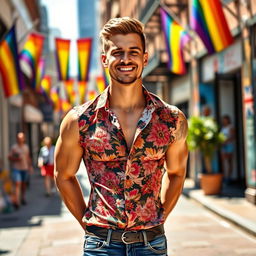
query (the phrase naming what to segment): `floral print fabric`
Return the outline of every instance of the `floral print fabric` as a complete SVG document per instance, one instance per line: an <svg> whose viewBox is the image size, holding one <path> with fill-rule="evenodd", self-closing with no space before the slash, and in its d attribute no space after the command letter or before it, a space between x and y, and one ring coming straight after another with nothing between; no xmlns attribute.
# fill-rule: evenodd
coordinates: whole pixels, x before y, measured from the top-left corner
<svg viewBox="0 0 256 256"><path fill-rule="evenodd" d="M94 100L75 108L79 116L80 143L84 151L83 159L86 167L91 186L91 191L89 203L84 216L85 225L96 225L102 227L117 229L136 230L150 228L164 223L163 212L163 208L160 201L161 182L164 171L165 154L169 145L175 140L173 132L176 128L178 117L178 109L161 101L158 97L150 93L143 87L145 98L147 103L138 123L133 143L130 150L128 149L122 129L115 114L109 109L108 96L108 88Z"/></svg>

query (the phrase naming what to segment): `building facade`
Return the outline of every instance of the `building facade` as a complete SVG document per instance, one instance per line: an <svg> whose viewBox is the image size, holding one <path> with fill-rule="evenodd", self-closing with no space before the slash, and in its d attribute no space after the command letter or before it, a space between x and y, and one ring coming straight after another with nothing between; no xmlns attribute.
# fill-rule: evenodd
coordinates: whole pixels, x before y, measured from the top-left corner
<svg viewBox="0 0 256 256"><path fill-rule="evenodd" d="M109 19L114 17L127 16L135 17L144 23L147 40L147 48L149 55L149 63L143 74L143 82L150 91L157 94L166 101L179 107L188 117L202 114L202 109L204 105L210 106L212 115L220 125L222 115L229 115L235 130L235 150L233 161L232 184L245 190L245 196L251 203L256 204L256 162L255 157L256 153L255 136L256 126L255 109L256 75L255 46L256 2L252 0L244 1L229 0L221 1L228 24L234 38L234 43L222 51L211 55L207 51L198 36L191 31L193 38L183 50L184 57L186 62L187 73L179 76L171 73L167 68L168 59L160 19L160 7L165 8L177 22L185 28L188 28L191 4L192 0L135 0L127 2L122 0L118 1L101 0L101 17L102 25ZM200 158L195 154L191 154L188 171L188 175L197 182L200 169ZM221 169L220 158L217 157L214 167L216 172Z"/></svg>
<svg viewBox="0 0 256 256"><path fill-rule="evenodd" d="M34 160L37 156L37 150L39 133L38 128L39 123L42 121L42 115L38 107L36 98L31 90L25 90L23 94L16 95L9 98L5 98L3 90L1 75L0 78L0 151L1 167L4 169L9 169L8 152L9 154L10 147L16 140L16 135L18 131L25 131L28 142L32 151L32 156ZM26 36L33 30L39 31L40 27L40 19L39 4L36 0L28 1L16 1L0 0L0 7L0 36L1 40L15 22L16 28L16 34L18 46L18 50L21 51L25 42Z"/></svg>
<svg viewBox="0 0 256 256"><path fill-rule="evenodd" d="M99 3L99 1L90 0L88 1L78 0L78 20L79 38L92 38L93 40L93 44L92 49L93 49L91 58L90 69L92 73L96 73L99 72L100 66L99 51L98 53L99 45L99 41L98 37L99 31L99 19L96 13Z"/></svg>

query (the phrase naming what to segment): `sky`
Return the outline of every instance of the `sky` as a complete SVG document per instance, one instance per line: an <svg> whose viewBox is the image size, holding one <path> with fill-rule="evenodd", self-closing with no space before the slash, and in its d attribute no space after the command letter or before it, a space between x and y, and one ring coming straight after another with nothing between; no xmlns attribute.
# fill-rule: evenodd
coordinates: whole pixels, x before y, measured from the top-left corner
<svg viewBox="0 0 256 256"><path fill-rule="evenodd" d="M70 65L70 72L71 76L75 76L77 73L77 61L76 40L78 37L78 28L77 23L78 19L77 12L77 0L41 0L42 5L46 6L48 13L48 22L50 28L55 28L59 29L61 33L61 37L65 39L71 39Z"/></svg>

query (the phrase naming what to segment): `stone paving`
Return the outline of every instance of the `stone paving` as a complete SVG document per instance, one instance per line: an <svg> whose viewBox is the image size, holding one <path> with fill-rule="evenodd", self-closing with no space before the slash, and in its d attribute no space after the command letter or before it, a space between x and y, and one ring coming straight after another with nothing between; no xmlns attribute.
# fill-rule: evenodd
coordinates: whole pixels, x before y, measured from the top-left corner
<svg viewBox="0 0 256 256"><path fill-rule="evenodd" d="M43 188L43 180L39 175L35 174L32 179L31 186L28 192L28 204L17 211L7 214L0 214L0 256L81 256L83 244L83 232L79 225L63 204L57 194L49 198L44 197ZM249 256L256 255L256 239L225 220L217 216L194 201L182 196L179 201L177 206L168 219L165 226L168 243L168 255L171 256L237 256ZM89 193L87 179L82 173L85 169L81 168L79 175L86 198L88 198Z"/></svg>

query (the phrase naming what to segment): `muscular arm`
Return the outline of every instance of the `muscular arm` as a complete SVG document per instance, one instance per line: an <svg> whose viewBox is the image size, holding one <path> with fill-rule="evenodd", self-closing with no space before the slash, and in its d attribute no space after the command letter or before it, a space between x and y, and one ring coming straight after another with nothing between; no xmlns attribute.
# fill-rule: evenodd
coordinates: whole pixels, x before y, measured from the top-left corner
<svg viewBox="0 0 256 256"><path fill-rule="evenodd" d="M183 186L186 174L186 167L187 163L188 151L186 142L187 132L187 122L185 117L182 112L179 112L179 117L177 127L174 134L175 136L175 141L169 147L166 153L166 173L164 174L162 182L161 199L165 212L165 219L175 206L182 191Z"/></svg>
<svg viewBox="0 0 256 256"><path fill-rule="evenodd" d="M55 178L56 184L65 203L68 208L73 215L84 229L84 224L82 220L86 207L81 188L78 181L76 177L76 173L79 167L82 157L83 151L79 143L79 131L77 119L78 118L75 112L72 109L66 116L63 121L60 128L60 134L56 144L55 153Z"/></svg>

